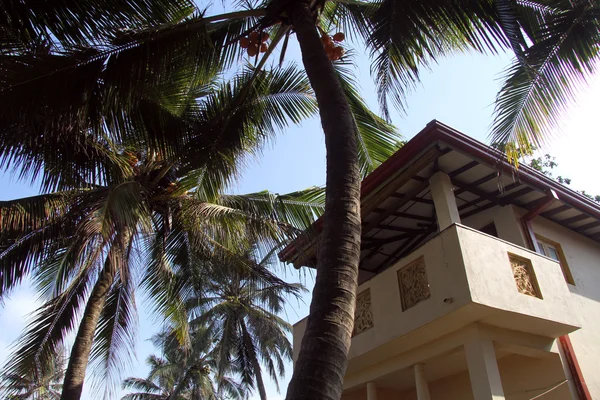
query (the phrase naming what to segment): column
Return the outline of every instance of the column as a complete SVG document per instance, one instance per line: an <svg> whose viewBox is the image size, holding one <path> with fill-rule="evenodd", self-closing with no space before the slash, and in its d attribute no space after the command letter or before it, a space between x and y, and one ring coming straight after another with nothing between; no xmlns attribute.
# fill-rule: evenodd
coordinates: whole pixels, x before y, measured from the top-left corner
<svg viewBox="0 0 600 400"><path fill-rule="evenodd" d="M418 400L430 400L430 396L428 387L428 383L425 375L424 368L424 364L420 363L414 365L414 369L416 390Z"/></svg>
<svg viewBox="0 0 600 400"><path fill-rule="evenodd" d="M504 394L492 340L475 337L464 345L472 389L475 400L496 400L505 399Z"/></svg>
<svg viewBox="0 0 600 400"><path fill-rule="evenodd" d="M450 177L446 173L439 171L432 176L429 180L430 187L440 231L455 223L460 223L460 218L456 202Z"/></svg>
<svg viewBox="0 0 600 400"><path fill-rule="evenodd" d="M499 207L494 217L494 223L498 233L498 237L509 242L522 247L527 247L527 242L523 234L520 224L520 219L517 215L513 206L511 205L507 205L502 207Z"/></svg>
<svg viewBox="0 0 600 400"><path fill-rule="evenodd" d="M367 385L367 400L377 400L377 388L375 383L373 382L368 382Z"/></svg>

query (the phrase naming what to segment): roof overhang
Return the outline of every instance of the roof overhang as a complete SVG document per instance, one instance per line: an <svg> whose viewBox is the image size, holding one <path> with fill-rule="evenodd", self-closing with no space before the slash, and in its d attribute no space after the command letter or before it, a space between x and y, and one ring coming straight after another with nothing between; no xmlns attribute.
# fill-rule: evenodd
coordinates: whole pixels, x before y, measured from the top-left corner
<svg viewBox="0 0 600 400"><path fill-rule="evenodd" d="M376 274L406 255L437 233L435 213L428 187L429 177L437 171L444 171L449 175L455 188L457 203L462 221L496 205L514 204L523 208L533 215L540 215L600 243L600 205L529 167L521 166L517 169L508 162L504 154L441 123L434 120L385 162L363 180L361 189L362 239L360 270L363 276ZM308 234L295 239L278 255L283 262L292 262L296 266L315 266L318 235ZM312 225L311 232L320 232L323 216Z"/></svg>

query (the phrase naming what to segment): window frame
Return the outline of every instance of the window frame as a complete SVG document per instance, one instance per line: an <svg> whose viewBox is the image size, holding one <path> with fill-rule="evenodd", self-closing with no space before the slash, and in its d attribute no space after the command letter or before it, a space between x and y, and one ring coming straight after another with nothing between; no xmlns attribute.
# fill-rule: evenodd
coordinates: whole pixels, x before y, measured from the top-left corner
<svg viewBox="0 0 600 400"><path fill-rule="evenodd" d="M545 256L558 262L560 266L565 280L567 284L575 286L575 281L569 266L567 262L566 257L561 246L558 242L554 241L536 233L535 235L536 243L536 251L540 254ZM549 255L548 246L552 246L558 257L558 261ZM542 246L540 249L540 244Z"/></svg>

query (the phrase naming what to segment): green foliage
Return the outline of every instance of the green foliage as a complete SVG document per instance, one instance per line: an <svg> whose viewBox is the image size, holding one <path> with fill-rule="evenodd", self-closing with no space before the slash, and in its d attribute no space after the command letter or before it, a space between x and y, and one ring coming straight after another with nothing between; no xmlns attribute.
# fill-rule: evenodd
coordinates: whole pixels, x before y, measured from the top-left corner
<svg viewBox="0 0 600 400"><path fill-rule="evenodd" d="M269 268L275 261L273 256L269 255L261 260L256 259L258 253L249 247L243 256L247 259L244 265L226 258L220 263L203 264L201 268L208 269L207 278L197 284L194 294L187 302L191 320L190 326L208 326L215 331L218 369L221 373L232 370L240 376L243 387L247 390L264 386L261 364L274 382L278 384L278 378L284 376L286 363L291 361L292 348L288 338L292 326L280 317L285 303L290 297L299 297L305 290L302 285L286 283L269 272Z"/></svg>
<svg viewBox="0 0 600 400"><path fill-rule="evenodd" d="M566 186L570 185L572 181L571 178L561 176L561 175L555 177L553 174L553 170L558 167L558 163L555 157L547 153L542 156L533 157L533 154L537 151L537 147L530 147L526 152L517 147L514 152L514 153L522 163L535 170L549 177ZM594 196L583 190L577 192L591 200L600 203L600 195ZM490 146L504 152L507 145L495 142Z"/></svg>
<svg viewBox="0 0 600 400"><path fill-rule="evenodd" d="M492 140L505 143L513 142L515 147L524 148L533 145L540 146L551 131L557 129L564 109L574 98L578 90L594 72L599 53L600 33L600 5L595 1L574 2L562 0L555 0L548 2L517 2L514 7L520 18L519 32L525 32L528 40L520 39L523 50L518 52L515 61L506 71L506 81L497 97L492 135ZM509 150L509 158L518 160L518 155Z"/></svg>
<svg viewBox="0 0 600 400"><path fill-rule="evenodd" d="M199 399L214 400L243 398L242 388L235 380L228 376L216 372L215 347L215 341L214 332L204 327L197 327L191 334L191 346L183 349L175 337L166 332L155 335L152 340L155 346L161 350L162 356L150 355L146 361L150 368L150 372L146 378L136 378L132 377L125 379L122 386L131 392L122 397L122 400L188 400Z"/></svg>
<svg viewBox="0 0 600 400"><path fill-rule="evenodd" d="M165 318L177 320L177 308L181 301L177 292L164 291L164 279L188 265L189 260L231 256L232 250L245 246L248 242L257 243L264 249L278 248L307 228L322 211L323 190L315 189L279 196L267 192L233 196L224 194L248 155L259 152L264 143L289 122L297 122L314 112L314 101L305 78L295 68L284 68L273 73L246 71L201 97L190 97L189 105L167 121L175 131L188 133L180 139L185 146L175 157L133 140L124 142L106 141L93 144L103 156L93 159L96 166L88 170L67 160L47 176L47 184L57 182L67 190L34 197L0 203L0 296L6 296L25 276L32 276L47 302L35 314L6 369L17 376L24 376L34 365L48 361L66 336L77 329L77 315L84 309L90 290L107 260L115 263L117 272L98 325L91 355L94 374L102 384L116 381L129 360L134 340L136 319L134 293L140 277ZM143 129L150 132L163 126L164 120L149 123L157 114L150 109ZM42 166L51 165L45 155L37 155ZM75 142L70 154L79 155L80 148ZM93 171L104 171L103 176L94 175ZM250 80L255 85L245 90Z"/></svg>
<svg viewBox="0 0 600 400"><path fill-rule="evenodd" d="M0 378L0 393L5 400L56 400L60 398L63 378L66 366L66 353L64 348L59 348L54 356L44 365L39 365L32 369L25 376L8 373L3 374Z"/></svg>

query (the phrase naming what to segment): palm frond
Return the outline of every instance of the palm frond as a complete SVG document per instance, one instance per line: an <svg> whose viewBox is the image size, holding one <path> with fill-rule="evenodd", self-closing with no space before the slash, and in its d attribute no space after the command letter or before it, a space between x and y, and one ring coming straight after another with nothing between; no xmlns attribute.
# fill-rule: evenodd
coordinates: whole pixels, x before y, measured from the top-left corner
<svg viewBox="0 0 600 400"><path fill-rule="evenodd" d="M506 72L507 78L496 100L495 115L491 136L493 141L503 143L514 143L512 147L526 149L533 145L540 147L551 131L559 126L560 119L565 108L573 99L578 89L595 70L600 48L600 8L595 3L581 2L568 8L555 12L540 29L535 41L524 53L525 61L516 60ZM508 156L514 159L515 153Z"/></svg>
<svg viewBox="0 0 600 400"><path fill-rule="evenodd" d="M3 369L8 372L20 376L25 376L33 369L37 369L41 365L45 365L53 359L64 340L76 326L78 314L85 303L92 279L90 271L86 270L81 273L61 295L49 301L37 310L23 335L18 340L18 347Z"/></svg>
<svg viewBox="0 0 600 400"><path fill-rule="evenodd" d="M362 178L364 178L398 150L398 144L402 139L396 127L381 118L371 111L360 94L357 86L358 84L352 74L352 72L348 67L351 63L347 61L335 63L336 72L350 105L357 128L358 133L359 155L359 160Z"/></svg>
<svg viewBox="0 0 600 400"><path fill-rule="evenodd" d="M52 250L57 251L64 246L70 235L67 230L74 227L75 215L70 214L73 219L69 220L69 210L78 202L79 192L63 192L53 194L36 196L17 200L0 202L0 252L0 299L4 296L22 280L36 264L40 263L51 257Z"/></svg>
<svg viewBox="0 0 600 400"><path fill-rule="evenodd" d="M124 27L138 27L148 24L158 24L180 18L191 12L194 8L193 2L187 0L167 1L130 0L124 1L105 0L95 1L84 0L75 2L66 0L62 1L54 1L48 4L36 2L29 4L12 0L5 0L0 4L4 12L0 18L0 27L10 32L22 42L30 46L42 42L53 43L65 46L88 43L109 32L116 32Z"/></svg>
<svg viewBox="0 0 600 400"><path fill-rule="evenodd" d="M382 0L370 16L369 36L365 38L374 60L372 70L377 86L379 102L385 116L389 119L388 104L388 97L391 97L395 106L402 110L405 106L405 97L419 80L420 70L435 62L437 58L451 52L469 49L495 52L497 48L507 46L507 41L501 28L493 2L488 0L484 1L472 0L465 1L455 0L412 0L399 2L394 0Z"/></svg>

